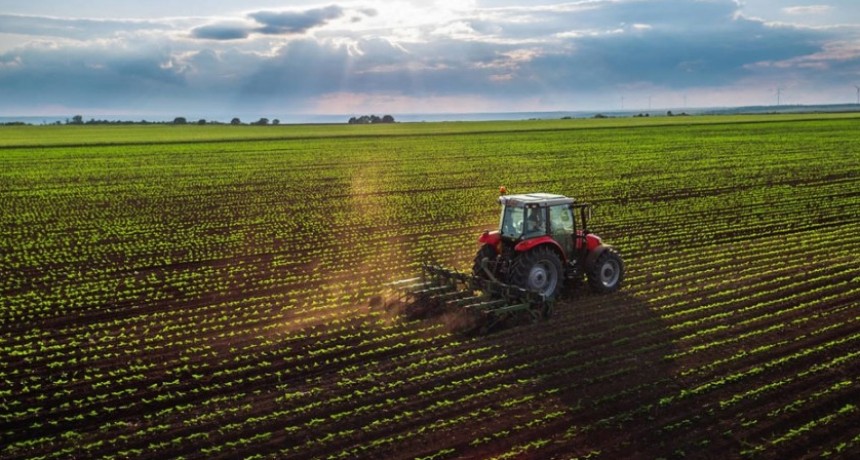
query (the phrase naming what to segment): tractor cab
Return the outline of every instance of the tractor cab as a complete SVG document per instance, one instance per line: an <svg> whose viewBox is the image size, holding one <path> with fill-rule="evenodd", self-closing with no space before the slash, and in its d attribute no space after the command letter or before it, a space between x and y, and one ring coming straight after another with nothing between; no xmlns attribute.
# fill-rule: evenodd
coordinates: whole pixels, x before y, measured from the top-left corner
<svg viewBox="0 0 860 460"><path fill-rule="evenodd" d="M570 259L574 254L574 250L583 247L581 242L587 235L587 221L590 215L590 205L576 203L574 199L565 196L545 193L533 193L518 195L504 195L500 197L501 211L499 232L501 239L514 244L534 238L548 237L558 245L564 259ZM577 227L576 210L580 211L580 225Z"/></svg>

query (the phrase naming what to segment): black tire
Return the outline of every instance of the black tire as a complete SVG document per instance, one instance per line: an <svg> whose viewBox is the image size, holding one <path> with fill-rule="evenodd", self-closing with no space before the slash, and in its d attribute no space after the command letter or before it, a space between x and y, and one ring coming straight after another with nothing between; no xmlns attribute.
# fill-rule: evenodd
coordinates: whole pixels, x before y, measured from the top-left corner
<svg viewBox="0 0 860 460"><path fill-rule="evenodd" d="M548 246L540 246L518 256L513 265L512 276L512 283L527 289L539 292L548 299L554 299L560 292L564 276L562 263L557 253Z"/></svg>
<svg viewBox="0 0 860 460"><path fill-rule="evenodd" d="M496 250L490 245L484 243L479 250L474 260L472 271L472 275L479 278L486 279L490 278L486 272L482 267L482 262L484 258L488 258L492 263L497 257Z"/></svg>
<svg viewBox="0 0 860 460"><path fill-rule="evenodd" d="M623 284L625 267L624 263L619 253L613 248L607 248L598 257L587 269L587 276L589 285L592 290L599 293L609 293L617 291Z"/></svg>

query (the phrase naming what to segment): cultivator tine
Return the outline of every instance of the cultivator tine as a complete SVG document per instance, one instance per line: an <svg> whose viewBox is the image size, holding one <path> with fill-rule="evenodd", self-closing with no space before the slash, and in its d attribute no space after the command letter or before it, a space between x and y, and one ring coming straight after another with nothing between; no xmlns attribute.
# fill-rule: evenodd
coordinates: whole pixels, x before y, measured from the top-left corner
<svg viewBox="0 0 860 460"><path fill-rule="evenodd" d="M434 296L434 299L439 302L443 303L446 305L453 301L455 302L465 298L472 297L472 291L459 290L459 291L450 292Z"/></svg>
<svg viewBox="0 0 860 460"><path fill-rule="evenodd" d="M472 310L477 311L483 313L489 313L493 311L498 308L504 307L509 302L505 299L501 299L497 300L477 303L473 304L465 305L461 308L468 310Z"/></svg>
<svg viewBox="0 0 860 460"><path fill-rule="evenodd" d="M470 296L454 300L450 300L446 302L446 306L450 307L457 308L465 307L466 305L475 304L487 298L485 295L470 295Z"/></svg>
<svg viewBox="0 0 860 460"><path fill-rule="evenodd" d="M438 286L428 287L423 289L411 291L407 292L407 294L417 297L425 297L434 295L438 293L444 293L450 291L455 288L451 287L453 286L444 285L442 286Z"/></svg>
<svg viewBox="0 0 860 460"><path fill-rule="evenodd" d="M527 303L520 303L518 304L506 304L494 310L493 313L498 314L505 314L531 310L531 305Z"/></svg>

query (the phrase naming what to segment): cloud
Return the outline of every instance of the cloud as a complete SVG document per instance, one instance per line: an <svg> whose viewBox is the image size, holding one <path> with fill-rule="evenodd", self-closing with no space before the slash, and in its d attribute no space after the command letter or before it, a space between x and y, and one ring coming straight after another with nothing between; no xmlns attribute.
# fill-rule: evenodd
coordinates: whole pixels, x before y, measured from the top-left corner
<svg viewBox="0 0 860 460"><path fill-rule="evenodd" d="M788 72L795 73L808 70L818 72L821 80L828 79L832 82L844 81L850 82L856 75L860 75L860 43L852 41L836 41L825 44L821 50L813 53L781 60L769 60L757 62L749 65L749 69L756 71L784 74Z"/></svg>
<svg viewBox="0 0 860 460"><path fill-rule="evenodd" d="M344 10L339 6L333 5L327 7L308 10L300 12L289 12L262 11L249 14L248 16L262 25L255 30L263 34L275 35L301 34L312 28L324 25L331 20L339 18L344 15Z"/></svg>
<svg viewBox="0 0 860 460"><path fill-rule="evenodd" d="M565 77L584 85L619 85L642 82L680 89L710 85L722 85L747 75L746 64L766 59L785 59L814 52L819 49L817 32L782 28L772 28L756 21L736 18L719 22L703 22L696 32L653 24L648 28L626 27L619 33L608 33L571 39L570 43L576 49L570 53L550 56L550 64L562 71L547 74ZM598 84L594 79L594 75L602 75Z"/></svg>
<svg viewBox="0 0 860 460"><path fill-rule="evenodd" d="M17 64L12 68L0 68L0 99L7 106L32 107L42 105L86 106L95 103L101 106L132 107L152 97L177 97L181 95L185 82L180 70L172 67L169 52L146 47L134 49L116 47L108 43L73 47L30 48L0 55L0 62L13 62Z"/></svg>
<svg viewBox="0 0 860 460"><path fill-rule="evenodd" d="M0 69L5 68L16 68L21 66L21 60L20 56L10 56L0 56Z"/></svg>
<svg viewBox="0 0 860 460"><path fill-rule="evenodd" d="M370 17L374 17L378 15L378 11L374 8L358 8L357 12L365 16Z"/></svg>
<svg viewBox="0 0 860 460"><path fill-rule="evenodd" d="M235 40L248 38L253 29L246 24L230 22L209 24L192 29L191 36L198 39L221 40Z"/></svg>
<svg viewBox="0 0 860 460"><path fill-rule="evenodd" d="M807 6L801 6L787 7L782 9L781 11L786 14L791 15L795 15L799 16L808 15L823 14L831 12L833 8L827 5L811 5Z"/></svg>
<svg viewBox="0 0 860 460"><path fill-rule="evenodd" d="M55 37L82 40L111 36L144 30L166 30L171 29L172 25L151 21L124 20L69 19L34 16L0 14L0 29L5 33L11 33L25 35Z"/></svg>
<svg viewBox="0 0 860 460"><path fill-rule="evenodd" d="M254 34L287 36L303 34L314 28L323 26L333 20L341 18L345 15L345 11L342 7L335 5L325 7L310 9L302 11L270 11L266 10L253 12L246 15L251 21L242 22L237 20L216 22L197 27L191 30L190 35L194 38L212 40L236 40L245 39ZM375 10L363 8L356 12L366 16L375 16ZM360 20L361 16L357 16L352 19L353 23Z"/></svg>
<svg viewBox="0 0 860 460"><path fill-rule="evenodd" d="M684 0L657 0L648 2L596 1L556 7L504 8L476 14L487 26L466 28L465 24L476 24L468 18L461 18L458 23L443 24L433 30L437 35L448 37L431 43L406 45L417 56L422 56L425 62L436 58L444 66L425 66L437 70L421 75L424 82L433 82L447 92L480 91L490 96L517 95L530 96L550 92L557 94L609 92L636 85L672 88L678 91L710 85L724 85L754 73L746 64L768 59L783 60L816 52L827 37L824 32L788 27L772 27L762 22L739 17L735 1L692 2ZM529 55L529 60L515 58Z"/></svg>

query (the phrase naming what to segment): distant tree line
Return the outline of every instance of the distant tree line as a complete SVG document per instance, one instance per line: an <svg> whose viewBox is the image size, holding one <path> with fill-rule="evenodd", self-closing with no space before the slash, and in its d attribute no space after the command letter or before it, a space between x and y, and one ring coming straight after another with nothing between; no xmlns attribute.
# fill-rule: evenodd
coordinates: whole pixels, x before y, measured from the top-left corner
<svg viewBox="0 0 860 460"><path fill-rule="evenodd" d="M388 123L394 123L395 121L393 116L389 115L385 115L382 117L375 115L364 115L359 117L351 117L348 122L350 124L365 124Z"/></svg>
<svg viewBox="0 0 860 460"><path fill-rule="evenodd" d="M261 118L254 122L248 123L251 125L256 125L265 126L270 124L270 120L267 118ZM208 121L208 122L204 119L200 119L195 123L199 125L212 124L225 124L220 122L214 121ZM178 117L171 123L179 125L186 124L189 122L183 117ZM241 125L243 124L240 118L236 117L230 120L230 125ZM281 120L275 119L271 121L271 125L279 125Z"/></svg>
<svg viewBox="0 0 860 460"><path fill-rule="evenodd" d="M229 122L224 122L204 119L192 120L182 116L175 117L172 121L148 121L144 119L139 121L123 120L112 120L91 118L86 121L82 115L75 115L70 118L66 118L64 123L58 120L49 124L56 125L169 125L189 125L193 124L200 125L233 125L276 126L282 124L279 119L271 119L264 117L258 119L258 120L246 123L237 117L232 118ZM394 117L387 115L381 118L377 116L373 115L350 119L350 123L394 123ZM0 123L0 126L25 126L31 124L21 121L9 121L11 122Z"/></svg>
<svg viewBox="0 0 860 460"><path fill-rule="evenodd" d="M139 121L101 120L91 119L85 122L82 115L75 115L70 119L66 119L65 125L92 125L115 124L163 124L184 125L188 124L207 125L219 125L228 124L219 121L200 119L196 121L190 121L185 117L176 117L173 121L157 122L143 120ZM259 120L249 123L251 125L259 125L263 126L270 125L280 125L280 119L274 119L270 121L268 118L260 118ZM229 125L241 125L244 123L237 117L230 121Z"/></svg>

